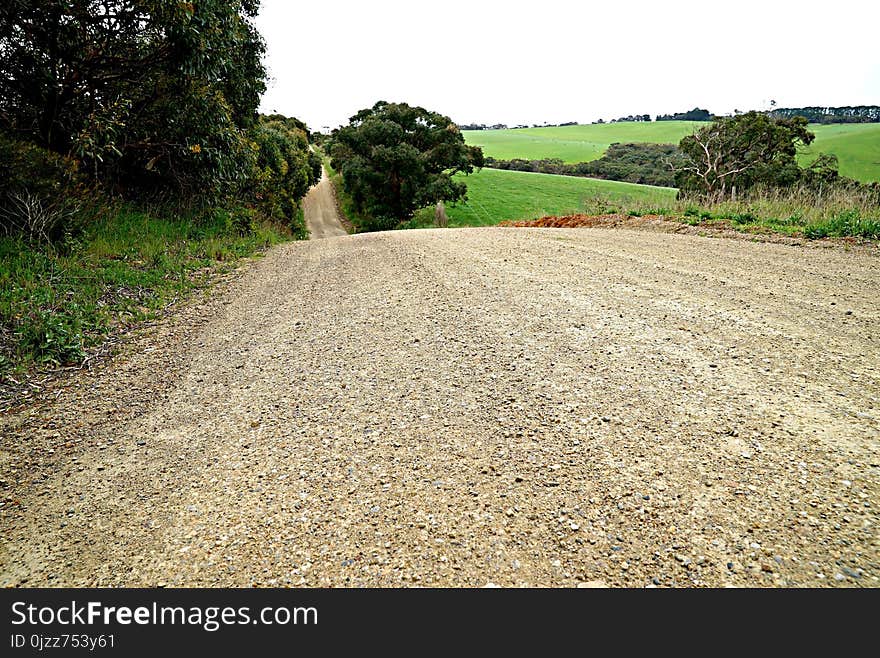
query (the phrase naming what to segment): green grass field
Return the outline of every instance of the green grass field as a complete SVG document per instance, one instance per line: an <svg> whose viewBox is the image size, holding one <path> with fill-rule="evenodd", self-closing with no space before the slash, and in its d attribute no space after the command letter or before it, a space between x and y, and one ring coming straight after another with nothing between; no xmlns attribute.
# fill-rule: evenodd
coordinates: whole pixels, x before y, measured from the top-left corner
<svg viewBox="0 0 880 658"><path fill-rule="evenodd" d="M523 158L527 159L560 158L567 162L590 161L601 157L611 143L620 142L677 143L682 137L705 124L697 122L669 121L644 123L630 122L611 124L595 124L549 128L485 131L463 131L467 144L482 146L486 155L501 159Z"/></svg>
<svg viewBox="0 0 880 658"><path fill-rule="evenodd" d="M817 135L815 141L800 154L798 159L801 165L809 164L821 152L833 154L838 157L840 166L839 170L841 175L866 182L880 181L880 123L871 124L849 124L811 125L809 129Z"/></svg>
<svg viewBox="0 0 880 658"><path fill-rule="evenodd" d="M489 131L463 131L467 143L483 147L485 155L501 159L523 158L527 159L560 158L567 162L591 161L600 157L611 143L622 142L677 143L683 137L705 124L697 122L670 121L666 122L600 124L547 128ZM817 135L814 143L799 156L800 164L808 164L821 152L835 154L839 158L841 174L862 181L880 181L880 124L851 124L815 125L809 127Z"/></svg>
<svg viewBox="0 0 880 658"><path fill-rule="evenodd" d="M606 204L670 205L677 192L673 189L602 180L490 169L484 169L463 179L468 187L468 202L447 206L447 213L452 227L493 225L508 219L529 219L552 215L562 215L583 212L601 213ZM433 222L433 209L419 211L411 224L412 227L430 226Z"/></svg>

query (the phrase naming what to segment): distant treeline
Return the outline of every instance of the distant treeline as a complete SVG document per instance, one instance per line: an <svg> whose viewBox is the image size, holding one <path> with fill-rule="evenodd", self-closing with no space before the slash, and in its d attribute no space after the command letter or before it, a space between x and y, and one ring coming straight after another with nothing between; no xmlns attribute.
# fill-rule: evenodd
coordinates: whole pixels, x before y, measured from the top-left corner
<svg viewBox="0 0 880 658"><path fill-rule="evenodd" d="M880 106L845 106L841 107L817 107L785 108L775 109L770 112L771 116L778 118L791 118L797 116L805 117L810 123L828 124L845 123L871 123L880 122Z"/></svg>
<svg viewBox="0 0 880 658"><path fill-rule="evenodd" d="M651 118L649 114L642 114L638 115L631 115L612 120L610 123L628 122L650 122Z"/></svg>
<svg viewBox="0 0 880 658"><path fill-rule="evenodd" d="M811 123L827 124L844 123L871 123L880 122L880 106L867 106L820 107L816 106L797 108L777 108L766 113L776 118L790 118L801 115ZM671 114L656 115L655 121L695 121L708 122L714 119L716 115L705 109L695 108L689 111ZM548 123L528 125L523 124L510 127L505 124L471 124L459 125L460 130L499 130L528 128L559 127L580 125L577 121L555 124ZM606 121L601 118L591 123L596 124L609 124L627 122L652 122L650 114L635 114ZM734 110L735 115L741 114L740 110Z"/></svg>
<svg viewBox="0 0 880 658"><path fill-rule="evenodd" d="M574 126L579 125L578 122L573 121L555 124L550 123L534 124L531 125L523 124L516 125L511 127L506 124L496 124L492 125L480 124L459 124L458 127L461 130L502 130L513 129L536 128L561 127Z"/></svg>
<svg viewBox="0 0 880 658"><path fill-rule="evenodd" d="M656 117L656 121L711 121L714 115L707 110L699 108L695 108L687 112L673 114L659 115Z"/></svg>
<svg viewBox="0 0 880 658"><path fill-rule="evenodd" d="M624 122L651 122L651 118L649 114L641 114L637 115L628 115L628 116L610 120L608 123L612 124ZM592 123L596 125L606 124L605 120L600 118Z"/></svg>
<svg viewBox="0 0 880 658"><path fill-rule="evenodd" d="M480 124L459 124L458 127L461 130L504 130L508 129L508 125L504 124L496 124L492 125Z"/></svg>
<svg viewBox="0 0 880 658"><path fill-rule="evenodd" d="M490 168L612 180L651 185L673 187L675 182L674 173L668 163L677 163L681 157L677 146L669 144L631 143L615 143L610 145L605 154L597 160L566 165L561 159L550 159L528 160L524 159L498 160L490 157L486 158L485 166Z"/></svg>

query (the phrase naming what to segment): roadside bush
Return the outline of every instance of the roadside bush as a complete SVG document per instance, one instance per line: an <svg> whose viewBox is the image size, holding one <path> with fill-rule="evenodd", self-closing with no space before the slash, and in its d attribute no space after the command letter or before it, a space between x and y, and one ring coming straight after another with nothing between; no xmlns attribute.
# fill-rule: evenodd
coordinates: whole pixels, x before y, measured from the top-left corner
<svg viewBox="0 0 880 658"><path fill-rule="evenodd" d="M18 235L29 242L36 243L43 242L48 243L57 239L70 218L76 215L77 210L76 205L65 199L52 201L27 191L9 193L0 206L0 223L8 235Z"/></svg>
<svg viewBox="0 0 880 658"><path fill-rule="evenodd" d="M30 242L46 242L57 241L74 222L79 208L77 197L86 193L75 161L65 158L33 144L14 139L0 132L0 233L11 236L19 236Z"/></svg>
<svg viewBox="0 0 880 658"><path fill-rule="evenodd" d="M306 133L294 123L295 119L283 119L276 116L270 119L262 119L249 133L255 155L253 171L245 187L245 196L266 217L277 221L283 219L297 238L308 237L299 203L311 186L319 180L321 173L321 158L310 150Z"/></svg>
<svg viewBox="0 0 880 658"><path fill-rule="evenodd" d="M390 217L372 217L362 216L359 228L363 231L371 232L376 231L386 231L395 229L400 222L396 218Z"/></svg>
<svg viewBox="0 0 880 658"><path fill-rule="evenodd" d="M6 193L27 190L34 194L47 197L57 195L74 188L82 182L76 161L66 158L32 143L16 139L0 130L0 191L5 197Z"/></svg>
<svg viewBox="0 0 880 658"><path fill-rule="evenodd" d="M838 214L827 222L810 224L804 228L804 235L811 239L819 239L825 237L850 236L871 239L880 239L880 219L863 218L857 210L850 210Z"/></svg>
<svg viewBox="0 0 880 658"><path fill-rule="evenodd" d="M81 361L85 355L81 317L74 309L69 309L63 314L54 309L44 310L36 309L29 312L27 318L20 322L18 335L20 343L19 349L31 354L36 362L42 364L61 365Z"/></svg>
<svg viewBox="0 0 880 658"><path fill-rule="evenodd" d="M254 209L241 207L231 209L228 213L228 224L230 231L240 236L244 236L253 235L257 227L257 214Z"/></svg>

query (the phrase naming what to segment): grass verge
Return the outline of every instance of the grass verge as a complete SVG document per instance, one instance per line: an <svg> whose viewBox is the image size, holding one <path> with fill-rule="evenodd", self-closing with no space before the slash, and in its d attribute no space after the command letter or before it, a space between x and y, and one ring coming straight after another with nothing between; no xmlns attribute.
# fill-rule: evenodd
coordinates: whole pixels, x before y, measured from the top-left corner
<svg viewBox="0 0 880 658"><path fill-rule="evenodd" d="M657 214L692 225L725 225L740 231L752 233L776 233L810 239L830 237L851 237L872 240L880 240L880 208L876 203L876 197L866 190L842 189L832 188L825 192L802 188L784 190L757 190L743 200L708 203L690 199L677 199L663 207L649 207L637 204L619 208L619 212L631 215Z"/></svg>
<svg viewBox="0 0 880 658"><path fill-rule="evenodd" d="M342 183L342 178L341 174L335 171L330 163L330 159L325 153L321 152L324 167L333 189L336 201L337 209L344 227L349 233L356 233L361 232L365 220L358 214L350 197L345 192Z"/></svg>
<svg viewBox="0 0 880 658"><path fill-rule="evenodd" d="M19 239L0 236L0 382L15 385L22 374L32 370L82 364L109 334L147 320L194 288L205 285L211 276L239 259L291 238L289 230L276 224L258 223L244 233L236 229L234 212L214 211L198 219L166 213L149 212L124 205L111 209L89 225L76 237L54 246L29 244Z"/></svg>
<svg viewBox="0 0 880 658"><path fill-rule="evenodd" d="M676 190L611 181L512 171L484 169L467 177L468 201L446 206L450 227L495 225L502 221L530 220L548 216L617 214L634 216L655 215L692 225L721 226L748 233L776 233L813 239L828 237L853 237L872 240L880 239L880 210L872 193L867 190L830 188L824 192L804 188L757 191L745 199L712 203L676 198ZM433 226L433 208L424 208L404 228L425 228Z"/></svg>

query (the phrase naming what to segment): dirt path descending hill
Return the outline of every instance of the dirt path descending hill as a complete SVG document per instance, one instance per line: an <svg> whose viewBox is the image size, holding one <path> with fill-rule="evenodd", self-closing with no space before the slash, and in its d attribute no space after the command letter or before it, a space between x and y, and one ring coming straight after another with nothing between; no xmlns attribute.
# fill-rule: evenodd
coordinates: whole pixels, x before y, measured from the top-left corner
<svg viewBox="0 0 880 658"><path fill-rule="evenodd" d="M594 581L610 585L879 586L880 570L877 524L880 501L880 261L876 251L809 248L624 230L491 229L397 231L317 240L279 246L212 298L192 305L107 367L71 380L50 404L1 419L0 585L292 585L329 586L487 585L573 586Z"/></svg>
<svg viewBox="0 0 880 658"><path fill-rule="evenodd" d="M348 235L340 221L331 183L325 171L322 167L322 178L308 193L302 202L307 226L310 232L311 239L320 239Z"/></svg>

